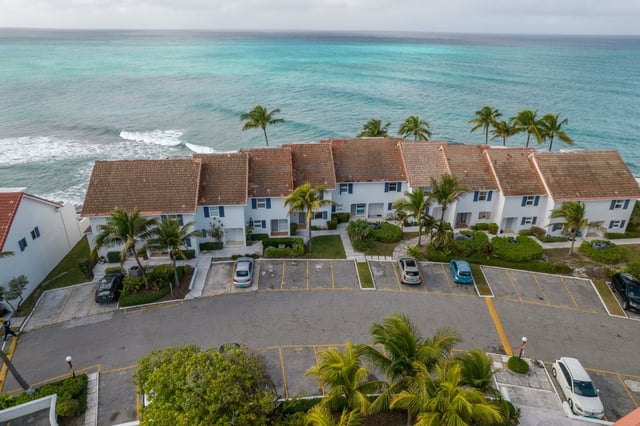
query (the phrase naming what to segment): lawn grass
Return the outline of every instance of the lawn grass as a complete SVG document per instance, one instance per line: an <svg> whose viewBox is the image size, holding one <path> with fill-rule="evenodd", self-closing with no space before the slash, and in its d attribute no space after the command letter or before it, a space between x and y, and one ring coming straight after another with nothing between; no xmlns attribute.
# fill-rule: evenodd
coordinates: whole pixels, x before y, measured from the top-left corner
<svg viewBox="0 0 640 426"><path fill-rule="evenodd" d="M491 296L493 295L489 286L481 269L481 265L475 264L471 264L472 273L476 287L478 291L481 296Z"/></svg>
<svg viewBox="0 0 640 426"><path fill-rule="evenodd" d="M339 235L324 235L322 236L318 236L312 237L312 242L313 252L308 252L301 256L303 258L318 259L346 259L346 254L341 239Z"/></svg>
<svg viewBox="0 0 640 426"><path fill-rule="evenodd" d="M608 310L611 315L625 316L625 314L618 302L615 296L611 290L608 284L605 280L599 279L593 279L591 280L596 288Z"/></svg>
<svg viewBox="0 0 640 426"><path fill-rule="evenodd" d="M90 254L88 241L85 235L62 260L45 278L27 299L24 300L16 314L20 316L28 315L43 292L52 289L60 288L89 281L78 265L79 261L88 258Z"/></svg>
<svg viewBox="0 0 640 426"><path fill-rule="evenodd" d="M362 288L374 288L374 285L370 270L367 262L357 262L358 274L359 274L360 284Z"/></svg>

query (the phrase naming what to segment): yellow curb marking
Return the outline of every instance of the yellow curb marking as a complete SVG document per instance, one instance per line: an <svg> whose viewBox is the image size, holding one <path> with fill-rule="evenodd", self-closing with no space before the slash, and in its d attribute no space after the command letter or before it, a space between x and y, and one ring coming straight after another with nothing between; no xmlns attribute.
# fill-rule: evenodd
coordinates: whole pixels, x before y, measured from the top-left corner
<svg viewBox="0 0 640 426"><path fill-rule="evenodd" d="M560 280L569 296L572 302L575 306L576 308L580 308L579 307L573 296L572 292L569 289L565 279L563 278L565 277L560 277Z"/></svg>
<svg viewBox="0 0 640 426"><path fill-rule="evenodd" d="M68 292L64 302L54 322L60 322L60 317L63 315L66 308L70 300L72 295L75 291L75 287L71 287L71 291Z"/></svg>
<svg viewBox="0 0 640 426"><path fill-rule="evenodd" d="M497 332L504 350L507 355L513 356L512 348L509 342L505 332L500 318L493 302L493 298L484 298L487 305L488 310L494 324L494 326Z"/></svg>
<svg viewBox="0 0 640 426"><path fill-rule="evenodd" d="M279 357L280 359L281 369L283 380L283 386L285 399L289 397L288 391L288 387L286 375L285 366L283 356L282 348L279 347L278 350Z"/></svg>
<svg viewBox="0 0 640 426"><path fill-rule="evenodd" d="M621 374L615 374L622 385L627 394L637 409L638 405L638 404L633 395L620 375Z"/></svg>

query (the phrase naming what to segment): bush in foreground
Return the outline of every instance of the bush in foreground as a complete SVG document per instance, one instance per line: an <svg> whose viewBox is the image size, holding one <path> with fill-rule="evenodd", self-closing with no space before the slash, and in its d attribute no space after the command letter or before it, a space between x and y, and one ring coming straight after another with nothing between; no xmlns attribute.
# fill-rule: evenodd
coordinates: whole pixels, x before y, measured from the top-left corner
<svg viewBox="0 0 640 426"><path fill-rule="evenodd" d="M513 356L508 359L507 367L512 371L519 374L527 374L529 370L529 366L526 360L520 358L516 356Z"/></svg>

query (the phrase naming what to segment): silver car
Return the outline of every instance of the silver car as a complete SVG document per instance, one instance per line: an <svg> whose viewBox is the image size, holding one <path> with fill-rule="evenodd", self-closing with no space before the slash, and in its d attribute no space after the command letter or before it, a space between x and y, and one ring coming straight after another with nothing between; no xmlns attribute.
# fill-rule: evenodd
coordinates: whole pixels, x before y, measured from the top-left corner
<svg viewBox="0 0 640 426"><path fill-rule="evenodd" d="M400 280L402 284L417 285L421 284L422 280L421 274L419 269L418 264L415 258L407 256L403 256L398 259L398 263L400 271Z"/></svg>
<svg viewBox="0 0 640 426"><path fill-rule="evenodd" d="M560 388L574 414L587 417L601 419L604 417L604 410L603 405L599 397L599 392L595 387L587 372L576 358L562 357L552 365L552 374L557 380Z"/></svg>
<svg viewBox="0 0 640 426"><path fill-rule="evenodd" d="M236 260L234 271L233 280L234 286L239 287L249 287L253 284L254 268L255 262L253 258L249 257L241 257Z"/></svg>

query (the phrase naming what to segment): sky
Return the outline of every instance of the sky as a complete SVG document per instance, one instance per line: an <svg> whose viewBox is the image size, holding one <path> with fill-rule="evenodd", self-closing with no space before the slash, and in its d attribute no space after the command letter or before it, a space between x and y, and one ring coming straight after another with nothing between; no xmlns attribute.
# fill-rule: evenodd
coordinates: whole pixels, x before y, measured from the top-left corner
<svg viewBox="0 0 640 426"><path fill-rule="evenodd" d="M220 30L314 30L351 31L405 31L462 33L640 35L640 0L0 0L0 28L121 29L197 29Z"/></svg>

